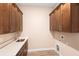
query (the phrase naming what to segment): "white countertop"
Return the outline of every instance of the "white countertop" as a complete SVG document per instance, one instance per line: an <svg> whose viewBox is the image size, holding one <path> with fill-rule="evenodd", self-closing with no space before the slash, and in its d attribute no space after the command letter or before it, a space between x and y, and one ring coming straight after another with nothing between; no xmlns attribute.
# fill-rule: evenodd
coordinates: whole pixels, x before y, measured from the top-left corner
<svg viewBox="0 0 79 59"><path fill-rule="evenodd" d="M0 49L0 56L16 56L16 55L21 48L28 38L27 36L23 42L16 42L16 40L12 42L6 46Z"/></svg>

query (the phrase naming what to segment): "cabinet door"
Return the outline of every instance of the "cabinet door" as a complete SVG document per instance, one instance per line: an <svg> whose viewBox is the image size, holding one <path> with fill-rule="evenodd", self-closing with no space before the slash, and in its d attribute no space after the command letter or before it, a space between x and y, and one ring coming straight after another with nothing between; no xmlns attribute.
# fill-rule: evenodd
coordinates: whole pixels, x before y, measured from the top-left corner
<svg viewBox="0 0 79 59"><path fill-rule="evenodd" d="M0 33L3 34L11 32L10 31L10 26L9 28L10 22L9 23L10 16L9 18L10 13L9 10L10 12L9 5L8 3L3 3L1 4L0 5Z"/></svg>
<svg viewBox="0 0 79 59"><path fill-rule="evenodd" d="M16 33L18 30L18 17L17 8L15 8L15 21L16 29Z"/></svg>
<svg viewBox="0 0 79 59"><path fill-rule="evenodd" d="M19 29L20 33L22 29L21 30L22 25L21 21L22 21L21 17L22 17L20 10L19 13Z"/></svg>
<svg viewBox="0 0 79 59"><path fill-rule="evenodd" d="M17 8L15 8L15 22L16 28L15 26L16 32L18 32L19 28L19 16Z"/></svg>
<svg viewBox="0 0 79 59"><path fill-rule="evenodd" d="M50 30L52 31L56 31L57 30L57 26L56 23L57 25L56 20L56 16L54 11L50 16Z"/></svg>
<svg viewBox="0 0 79 59"><path fill-rule="evenodd" d="M2 5L4 5L0 3L0 34L4 33L3 32L3 11L2 13L3 8Z"/></svg>
<svg viewBox="0 0 79 59"><path fill-rule="evenodd" d="M2 10L3 14L3 32L5 33L9 33L10 31L10 11L9 4L3 4L3 12Z"/></svg>
<svg viewBox="0 0 79 59"><path fill-rule="evenodd" d="M51 30L55 31L54 30L53 20L54 22L53 17L53 12L50 16L50 31L53 31ZM52 28L53 28L53 29L52 30Z"/></svg>
<svg viewBox="0 0 79 59"><path fill-rule="evenodd" d="M18 23L19 17L17 8L13 3L11 6L11 14L10 25L11 25L10 28L11 30L9 31L13 32L17 32L18 30L18 25L19 21Z"/></svg>
<svg viewBox="0 0 79 59"><path fill-rule="evenodd" d="M72 3L71 6L71 13L72 25L72 32L79 32L79 4L77 3Z"/></svg>
<svg viewBox="0 0 79 59"><path fill-rule="evenodd" d="M61 11L62 15L62 27L63 25L62 29L63 27L63 32L71 32L72 31L71 28L72 25L71 25L70 12L70 4L66 3L67 4L63 4L61 5L61 9L62 13Z"/></svg>
<svg viewBox="0 0 79 59"><path fill-rule="evenodd" d="M62 32L62 19L61 8L61 4L57 9L57 23L58 31L61 32Z"/></svg>
<svg viewBox="0 0 79 59"><path fill-rule="evenodd" d="M56 23L55 21L56 31L59 31L59 24L58 13L58 7L55 11L55 19Z"/></svg>
<svg viewBox="0 0 79 59"><path fill-rule="evenodd" d="M18 31L20 31L20 12L18 10L17 14L18 12L18 16L16 17L18 17L17 22L18 26L16 27L18 27Z"/></svg>
<svg viewBox="0 0 79 59"><path fill-rule="evenodd" d="M22 23L23 25L22 20L22 14L19 10L19 30L21 33L23 28Z"/></svg>
<svg viewBox="0 0 79 59"><path fill-rule="evenodd" d="M14 26L15 29L14 30L15 32L22 31L22 14L21 13L17 8L16 6L14 9L14 13L15 17L14 15L15 19L16 20L12 20L16 23L14 23L15 27Z"/></svg>
<svg viewBox="0 0 79 59"><path fill-rule="evenodd" d="M16 55L17 56L27 56L28 44L28 40L27 40L19 51Z"/></svg>
<svg viewBox="0 0 79 59"><path fill-rule="evenodd" d="M55 8L57 9L51 14L50 19L51 22L50 23L51 27L49 28L54 31L62 31L62 24L61 11L61 6L57 7L59 8Z"/></svg>
<svg viewBox="0 0 79 59"><path fill-rule="evenodd" d="M54 13L54 17L55 23L55 30L58 31L59 31L59 24L58 13L58 9L56 9Z"/></svg>
<svg viewBox="0 0 79 59"><path fill-rule="evenodd" d="M15 15L15 6L11 4L10 5L10 32L15 32L16 31L15 26L16 26L15 23L16 20Z"/></svg>
<svg viewBox="0 0 79 59"><path fill-rule="evenodd" d="M28 40L27 40L24 45L24 56L27 56L28 46Z"/></svg>

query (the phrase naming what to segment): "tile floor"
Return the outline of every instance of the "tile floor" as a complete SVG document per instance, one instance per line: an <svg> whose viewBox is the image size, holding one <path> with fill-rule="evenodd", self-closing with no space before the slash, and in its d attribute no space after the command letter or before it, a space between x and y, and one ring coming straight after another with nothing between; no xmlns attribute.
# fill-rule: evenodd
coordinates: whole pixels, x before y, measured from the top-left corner
<svg viewBox="0 0 79 59"><path fill-rule="evenodd" d="M28 52L28 56L60 56L53 50L47 50L43 51L38 51Z"/></svg>

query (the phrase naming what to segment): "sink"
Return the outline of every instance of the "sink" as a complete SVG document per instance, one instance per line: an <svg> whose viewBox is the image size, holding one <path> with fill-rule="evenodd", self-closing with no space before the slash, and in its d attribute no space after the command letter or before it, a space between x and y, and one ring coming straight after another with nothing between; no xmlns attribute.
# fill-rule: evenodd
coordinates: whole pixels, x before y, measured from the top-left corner
<svg viewBox="0 0 79 59"><path fill-rule="evenodd" d="M15 42L22 42L26 39L19 39Z"/></svg>

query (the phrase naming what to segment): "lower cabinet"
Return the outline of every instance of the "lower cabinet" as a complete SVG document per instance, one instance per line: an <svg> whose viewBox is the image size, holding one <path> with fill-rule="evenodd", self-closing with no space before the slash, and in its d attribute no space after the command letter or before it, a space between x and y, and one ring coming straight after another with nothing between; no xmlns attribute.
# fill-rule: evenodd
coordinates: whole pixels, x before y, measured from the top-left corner
<svg viewBox="0 0 79 59"><path fill-rule="evenodd" d="M28 44L28 39L25 43L16 55L17 56L27 56Z"/></svg>

